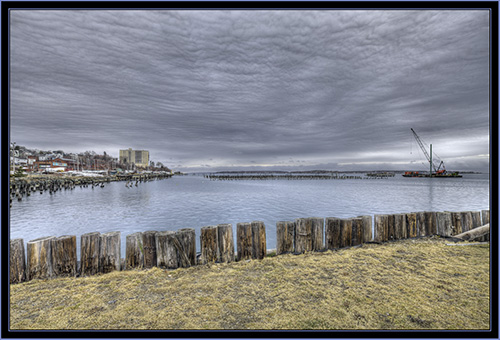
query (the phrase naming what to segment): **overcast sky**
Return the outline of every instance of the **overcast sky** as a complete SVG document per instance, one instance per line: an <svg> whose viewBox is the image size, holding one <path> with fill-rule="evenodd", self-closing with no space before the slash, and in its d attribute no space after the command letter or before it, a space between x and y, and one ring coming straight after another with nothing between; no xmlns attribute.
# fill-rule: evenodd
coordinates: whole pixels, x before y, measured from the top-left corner
<svg viewBox="0 0 500 340"><path fill-rule="evenodd" d="M10 14L11 72L10 105L11 141L30 148L76 152L92 150L118 157L118 150L128 148L149 150L151 160L181 171L237 169L253 169L258 166L274 169L428 169L410 130L414 129L426 143L430 143L449 170L489 170L489 11L367 10L277 11L109 10L57 11L12 10Z"/></svg>

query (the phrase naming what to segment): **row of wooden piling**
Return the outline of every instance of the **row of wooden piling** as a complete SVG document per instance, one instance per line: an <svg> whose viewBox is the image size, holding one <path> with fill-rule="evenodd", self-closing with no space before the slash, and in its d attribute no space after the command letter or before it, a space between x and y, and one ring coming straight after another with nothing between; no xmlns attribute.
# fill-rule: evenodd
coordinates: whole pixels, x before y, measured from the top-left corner
<svg viewBox="0 0 500 340"><path fill-rule="evenodd" d="M72 190L77 187L84 188L104 187L106 183L117 181L128 181L126 182L136 181L136 183L168 178L172 176L169 172L164 174L136 174L113 176L91 177L68 177L56 178L52 177L44 178L38 177L32 178L28 177L20 178L11 178L9 187L10 189L10 202L16 198L20 202L24 196L29 196L34 193L38 192L42 194L46 191L52 194L58 191L68 190Z"/></svg>
<svg viewBox="0 0 500 340"><path fill-rule="evenodd" d="M345 179L376 179L382 177L369 177L344 175L332 174L319 174L315 175L297 174L288 174L284 175L280 174L250 174L246 175L238 174L231 174L227 175L217 174L207 174L203 176L210 180L312 180L322 180Z"/></svg>
<svg viewBox="0 0 500 340"><path fill-rule="evenodd" d="M114 271L158 267L168 269L182 268L214 262L230 262L264 258L267 253L265 224L259 220L249 223L236 223L236 248L234 242L232 224L222 224L203 227L200 234L201 254L196 254L195 233L194 228L186 228L175 231L150 231L134 233L126 236L126 258L121 260L121 232L102 233L94 232L81 235L80 263L77 262L76 236L45 237L27 242L26 262L23 239L10 240L10 283L17 283L34 279L45 279L57 277L67 277L86 276ZM299 218L294 221L279 221L276 225L276 254L294 253L298 254L311 251L320 251L361 245L366 242L381 242L426 236L437 235L449 237L489 223L489 210L483 210L482 214L478 211L456 212L419 212L396 214L376 214L373 219L368 215L349 218L321 217Z"/></svg>

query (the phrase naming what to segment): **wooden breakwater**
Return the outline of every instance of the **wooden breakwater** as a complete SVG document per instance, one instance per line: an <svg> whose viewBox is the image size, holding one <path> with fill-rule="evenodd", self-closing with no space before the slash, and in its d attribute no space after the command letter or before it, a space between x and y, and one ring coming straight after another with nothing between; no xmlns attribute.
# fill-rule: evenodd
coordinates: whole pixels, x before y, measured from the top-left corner
<svg viewBox="0 0 500 340"><path fill-rule="evenodd" d="M335 173L327 174L259 174L244 174L237 173L235 174L205 174L204 178L211 180L224 180L228 181L241 180L331 180L354 179L380 179L384 177L379 176L366 177L360 176L348 175Z"/></svg>
<svg viewBox="0 0 500 340"><path fill-rule="evenodd" d="M10 204L14 198L20 201L25 197L38 193L42 194L48 191L51 196L58 191L68 190L72 190L78 187L83 188L104 188L107 183L118 181L125 181L127 186L136 186L140 183L164 179L172 177L170 173L163 173L161 174L133 174L97 177L87 177L79 176L75 177L45 176L28 177L18 178L11 178L9 187L10 191Z"/></svg>
<svg viewBox="0 0 500 340"><path fill-rule="evenodd" d="M158 267L168 269L182 268L216 262L220 263L264 258L268 252L266 244L266 228L262 221L236 223L236 244L235 246L232 224L220 224L201 228L200 242L202 251L197 256L195 240L195 229L185 228L175 231L150 231L134 233L126 236L126 258L121 260L121 233L117 231L106 233L91 232L81 236L80 262L77 261L76 236L69 235L44 237L29 241L25 252L23 239L10 240L10 283L18 283L35 279L48 279L58 277L74 277L108 273L114 271ZM314 251L333 250L361 245L368 242L383 242L436 235L450 237L479 227L489 223L489 210L480 211L448 212L417 212L393 214L380 214L360 216L351 218L321 217L298 218L293 221L280 221L276 223L276 255L289 253L298 254Z"/></svg>

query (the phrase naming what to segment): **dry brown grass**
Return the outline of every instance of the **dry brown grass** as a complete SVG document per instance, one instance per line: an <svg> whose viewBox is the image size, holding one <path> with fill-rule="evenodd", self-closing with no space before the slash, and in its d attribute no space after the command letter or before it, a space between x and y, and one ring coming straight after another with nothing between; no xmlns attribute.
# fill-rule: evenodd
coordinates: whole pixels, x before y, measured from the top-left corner
<svg viewBox="0 0 500 340"><path fill-rule="evenodd" d="M37 280L11 286L10 323L11 329L288 329L489 329L489 245L458 247L446 246L446 240L434 239L408 240L380 245L371 244L356 248L300 255L285 255L244 262L208 265L170 271L155 268L150 270L118 272L86 278L60 279L43 281Z"/></svg>

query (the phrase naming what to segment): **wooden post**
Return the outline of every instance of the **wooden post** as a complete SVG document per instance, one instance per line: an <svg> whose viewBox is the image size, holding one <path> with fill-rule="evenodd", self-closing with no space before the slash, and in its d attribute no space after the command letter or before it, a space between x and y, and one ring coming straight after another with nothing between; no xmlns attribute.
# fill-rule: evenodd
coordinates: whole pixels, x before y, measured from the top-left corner
<svg viewBox="0 0 500 340"><path fill-rule="evenodd" d="M352 218L352 231L351 246L355 246L364 243L363 236L364 235L363 231L363 219L361 218Z"/></svg>
<svg viewBox="0 0 500 340"><path fill-rule="evenodd" d="M99 235L101 236L99 256L99 268L101 273L107 273L111 272L115 270L120 272L121 264L121 233L118 231L114 232L110 232Z"/></svg>
<svg viewBox="0 0 500 340"><path fill-rule="evenodd" d="M323 218L315 217L309 217L311 218L307 218L307 223L311 223L312 249L314 251L320 251L324 249L324 220Z"/></svg>
<svg viewBox="0 0 500 340"><path fill-rule="evenodd" d="M417 236L426 236L426 223L425 212L416 212L417 220Z"/></svg>
<svg viewBox="0 0 500 340"><path fill-rule="evenodd" d="M417 221L416 213L406 213L406 222L407 234L407 238L415 238L417 235L417 224L416 219Z"/></svg>
<svg viewBox="0 0 500 340"><path fill-rule="evenodd" d="M437 212L436 214L436 218L437 234L441 236L449 237L452 236L453 231L451 213L449 212Z"/></svg>
<svg viewBox="0 0 500 340"><path fill-rule="evenodd" d="M128 270L138 268L140 269L144 267L144 251L143 232L138 232L126 236L126 248L125 269Z"/></svg>
<svg viewBox="0 0 500 340"><path fill-rule="evenodd" d="M340 247L340 219L335 217L329 217L325 219L325 238L326 248L329 249L336 249Z"/></svg>
<svg viewBox="0 0 500 340"><path fill-rule="evenodd" d="M81 260L80 270L81 276L92 275L96 275L99 271L99 258L100 242L101 240L99 232L93 232L81 235L81 251L80 262Z"/></svg>
<svg viewBox="0 0 500 340"><path fill-rule="evenodd" d="M251 222L252 234L252 258L259 259L263 259L267 255L266 234L264 222L258 221Z"/></svg>
<svg viewBox="0 0 500 340"><path fill-rule="evenodd" d="M205 264L209 262L214 262L218 260L218 241L217 226L207 226L202 228L201 229L200 243L201 245L201 263Z"/></svg>
<svg viewBox="0 0 500 340"><path fill-rule="evenodd" d="M436 217L436 212L425 212L425 217L426 223L425 221L426 229L426 236L429 236L437 234Z"/></svg>
<svg viewBox="0 0 500 340"><path fill-rule="evenodd" d="M43 279L52 278L54 275L52 262L51 249L51 240L55 238L52 236L48 237L44 237L33 240L27 243L27 263L28 273L27 278L28 280L37 279Z"/></svg>
<svg viewBox="0 0 500 340"><path fill-rule="evenodd" d="M482 221L482 225L489 224L490 222L490 211L488 210L483 210L481 211Z"/></svg>
<svg viewBox="0 0 500 340"><path fill-rule="evenodd" d="M374 241L377 242L383 242L388 240L388 226L389 228L388 221L388 215L376 214L374 216L374 226L375 226L374 230L375 232L374 237Z"/></svg>
<svg viewBox="0 0 500 340"><path fill-rule="evenodd" d="M279 221L276 225L277 234L276 243L276 251L277 255L288 253L292 253L294 250L295 226L295 223L291 221Z"/></svg>
<svg viewBox="0 0 500 340"><path fill-rule="evenodd" d="M66 235L64 236L58 237L51 240L51 246L54 276L64 276L75 277L77 273L77 257L76 236L70 236Z"/></svg>
<svg viewBox="0 0 500 340"><path fill-rule="evenodd" d="M489 224L490 222L490 217L489 219L490 211L488 210L482 210L481 213L482 221L482 225ZM490 241L490 234L489 233L483 238L487 241Z"/></svg>
<svg viewBox="0 0 500 340"><path fill-rule="evenodd" d="M218 260L220 262L233 262L235 259L234 244L233 233L231 224L220 224L217 226L218 250L219 255ZM254 232L252 223L252 237Z"/></svg>
<svg viewBox="0 0 500 340"><path fill-rule="evenodd" d="M451 212L452 223L453 227L453 235L461 234L463 232L462 225L462 217L460 212Z"/></svg>
<svg viewBox="0 0 500 340"><path fill-rule="evenodd" d="M357 217L362 218L363 222L363 238L364 242L369 242L371 241L373 237L372 230L372 217L369 215L362 215L364 216L359 216Z"/></svg>
<svg viewBox="0 0 500 340"><path fill-rule="evenodd" d="M340 219L340 248L351 246L352 240L352 220L350 219Z"/></svg>
<svg viewBox="0 0 500 340"><path fill-rule="evenodd" d="M472 229L477 228L483 225L481 219L481 215L479 211L471 211L472 221Z"/></svg>
<svg viewBox="0 0 500 340"><path fill-rule="evenodd" d="M26 279L26 267L25 254L24 243L23 239L20 238L16 239L10 240L10 261L9 265L10 269L10 284L24 282Z"/></svg>
<svg viewBox="0 0 500 340"><path fill-rule="evenodd" d="M473 229L472 215L470 211L465 211L467 212L461 212L462 222L462 232L466 232Z"/></svg>
<svg viewBox="0 0 500 340"><path fill-rule="evenodd" d="M407 238L406 219L406 215L404 214L395 214L393 215L394 221L395 239L398 240Z"/></svg>
<svg viewBox="0 0 500 340"><path fill-rule="evenodd" d="M295 238L295 252L299 253L303 253L307 251L312 251L312 227L310 223L307 223L307 218L298 218L295 222L296 229Z"/></svg>
<svg viewBox="0 0 500 340"><path fill-rule="evenodd" d="M387 214L388 226L388 231L387 240L395 240L396 236L395 227L394 215L393 214L389 214L388 216Z"/></svg>
<svg viewBox="0 0 500 340"><path fill-rule="evenodd" d="M179 266L184 268L196 265L196 251L195 230L192 228L184 228L176 231L176 237L179 242L176 242L176 246L178 253L179 262Z"/></svg>
<svg viewBox="0 0 500 340"><path fill-rule="evenodd" d="M237 223L237 261L240 261L252 258L252 230L251 223L243 222L245 223ZM278 241L277 244L278 246Z"/></svg>
<svg viewBox="0 0 500 340"><path fill-rule="evenodd" d="M175 245L176 240L178 242L174 231L161 231L156 234L156 240L157 262L157 266L161 268L174 269L178 268L179 266L178 254Z"/></svg>
<svg viewBox="0 0 500 340"><path fill-rule="evenodd" d="M144 262L144 268L151 268L157 266L157 262L156 241L156 237L157 231L147 231L143 233Z"/></svg>

